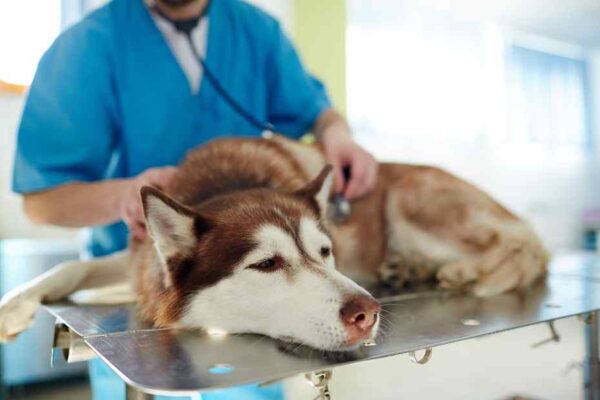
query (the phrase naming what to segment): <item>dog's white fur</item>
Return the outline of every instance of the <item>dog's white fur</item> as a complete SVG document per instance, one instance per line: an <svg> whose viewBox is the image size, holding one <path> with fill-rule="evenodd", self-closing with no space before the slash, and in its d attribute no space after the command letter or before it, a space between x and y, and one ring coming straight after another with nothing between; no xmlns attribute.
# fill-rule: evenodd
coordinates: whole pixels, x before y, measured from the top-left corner
<svg viewBox="0 0 600 400"><path fill-rule="evenodd" d="M232 276L196 294L181 322L182 327L202 327L230 332L260 332L270 336L331 350L340 350L345 347L346 337L339 313L345 298L354 295L368 293L355 283L335 270L335 263L333 255L321 260L319 249L323 246L331 246L330 239L318 230L314 221L305 218L301 223L301 236L304 246L319 263L307 269L292 238L278 227L270 225L264 226L259 230L256 239L260 245L237 266ZM277 253L290 262L286 268L293 278L277 273L265 273L243 267L272 256ZM220 304L220 310L215 310L215 304ZM375 326L372 335L378 330Z"/></svg>

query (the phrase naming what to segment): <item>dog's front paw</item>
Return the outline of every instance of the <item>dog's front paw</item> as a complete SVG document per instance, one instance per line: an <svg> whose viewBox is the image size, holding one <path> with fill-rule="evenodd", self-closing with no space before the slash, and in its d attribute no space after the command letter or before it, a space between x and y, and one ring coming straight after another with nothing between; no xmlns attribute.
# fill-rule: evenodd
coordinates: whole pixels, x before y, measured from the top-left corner
<svg viewBox="0 0 600 400"><path fill-rule="evenodd" d="M479 275L477 266L474 260L463 260L447 264L441 267L437 274L437 278L441 287L447 289L457 289L462 288L478 279Z"/></svg>
<svg viewBox="0 0 600 400"><path fill-rule="evenodd" d="M5 296L0 302L0 342L7 342L12 340L18 335L30 327L33 321L36 312L40 304L39 298L22 294L9 297Z"/></svg>

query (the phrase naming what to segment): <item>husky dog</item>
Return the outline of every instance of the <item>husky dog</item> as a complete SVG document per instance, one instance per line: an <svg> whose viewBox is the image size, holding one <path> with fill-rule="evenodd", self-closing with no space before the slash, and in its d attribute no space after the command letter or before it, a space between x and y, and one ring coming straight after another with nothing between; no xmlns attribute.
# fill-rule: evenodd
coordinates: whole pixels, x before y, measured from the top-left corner
<svg viewBox="0 0 600 400"><path fill-rule="evenodd" d="M101 258L63 263L29 283L8 293L0 304L0 337L7 341L28 327L39 304L64 298L80 290L120 285L135 294L143 318L160 327L219 329L232 333L257 333L326 350L349 350L377 334L380 306L372 296L354 281L371 284L381 282L398 286L437 278L442 288L463 288L481 297L529 286L545 274L548 254L530 226L474 186L434 167L380 163L377 187L371 194L354 202L352 216L338 225L329 222L327 210L333 176L319 145L305 145L277 136L271 139L217 139L190 152L165 191L145 186L141 194L149 237L143 241L131 240L127 250ZM124 300L113 291L101 299L104 303Z"/></svg>

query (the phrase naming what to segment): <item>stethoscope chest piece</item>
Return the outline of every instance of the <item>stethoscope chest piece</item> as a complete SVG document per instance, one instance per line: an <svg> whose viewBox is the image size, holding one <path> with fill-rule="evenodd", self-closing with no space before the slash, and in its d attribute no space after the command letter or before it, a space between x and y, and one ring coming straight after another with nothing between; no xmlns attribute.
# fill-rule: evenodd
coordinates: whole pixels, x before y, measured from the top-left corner
<svg viewBox="0 0 600 400"><path fill-rule="evenodd" d="M336 194L333 199L330 207L329 208L329 216L330 220L336 224L341 224L345 222L349 218L351 213L351 209L350 202L341 194Z"/></svg>

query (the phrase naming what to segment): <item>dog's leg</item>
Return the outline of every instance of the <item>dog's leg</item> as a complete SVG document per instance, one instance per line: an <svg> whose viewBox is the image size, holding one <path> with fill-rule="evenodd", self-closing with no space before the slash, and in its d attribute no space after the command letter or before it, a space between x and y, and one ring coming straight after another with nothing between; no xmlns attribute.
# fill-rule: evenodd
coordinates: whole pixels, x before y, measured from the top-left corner
<svg viewBox="0 0 600 400"><path fill-rule="evenodd" d="M30 326L40 304L45 301L53 301L63 298L79 290L99 288L123 283L128 280L128 268L129 254L126 250L104 257L83 261L69 261L60 264L31 281L8 292L0 302L0 341L10 340Z"/></svg>
<svg viewBox="0 0 600 400"><path fill-rule="evenodd" d="M527 287L545 274L548 257L545 249L534 239L530 241L518 241L502 243L480 256L471 257L442 266L437 275L441 286L448 288L460 288L471 284L473 293L477 296L483 297L490 296L514 289Z"/></svg>
<svg viewBox="0 0 600 400"><path fill-rule="evenodd" d="M489 296L516 288L526 287L544 274L549 257L540 240L530 226L477 188L437 168L418 167L403 169L395 166L398 170L396 175L390 175L393 181L388 190L387 218L391 227L389 234L391 247L415 264L422 258L431 261L437 271L437 277L443 287L454 288L471 287L477 296Z"/></svg>
<svg viewBox="0 0 600 400"><path fill-rule="evenodd" d="M422 284L435 279L435 267L425 258L409 260L404 259L398 255L390 255L387 259L378 269L379 282L394 289L400 289L406 286Z"/></svg>

